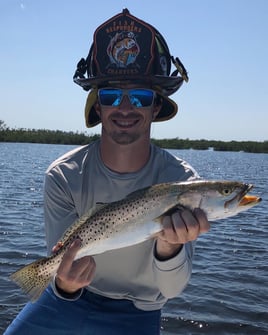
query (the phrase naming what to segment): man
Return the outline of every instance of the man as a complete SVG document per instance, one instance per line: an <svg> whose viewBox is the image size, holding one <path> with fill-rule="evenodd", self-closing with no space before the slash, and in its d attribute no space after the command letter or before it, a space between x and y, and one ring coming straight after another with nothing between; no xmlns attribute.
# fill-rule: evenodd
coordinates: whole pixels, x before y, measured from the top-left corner
<svg viewBox="0 0 268 335"><path fill-rule="evenodd" d="M101 140L71 151L53 163L46 173L44 205L47 244L49 252L57 250L57 241L63 233L74 221L97 203L106 203L121 199L132 191L161 182L176 181L198 178L197 174L189 165L150 143L151 122L168 120L177 113L177 104L167 97L179 89L183 81L188 79L186 71L178 59L171 57L165 40L155 28L133 16L126 9L100 26L94 34L94 41L86 60L82 59L79 63L73 80L86 90L90 90L85 109L86 126L92 127L101 122L102 126ZM163 230L156 238L134 246L115 250L91 257L87 256L74 261L76 253L79 249L81 241L76 239L64 256L53 282L36 303L27 305L4 334L117 334L142 334L151 335L160 334L160 323L161 309L168 299L176 296L182 292L190 279L193 250L193 242L201 233L209 230L209 224L204 213L197 208L193 213L186 209L169 212L163 219ZM177 66L176 70L170 77L171 61Z"/></svg>

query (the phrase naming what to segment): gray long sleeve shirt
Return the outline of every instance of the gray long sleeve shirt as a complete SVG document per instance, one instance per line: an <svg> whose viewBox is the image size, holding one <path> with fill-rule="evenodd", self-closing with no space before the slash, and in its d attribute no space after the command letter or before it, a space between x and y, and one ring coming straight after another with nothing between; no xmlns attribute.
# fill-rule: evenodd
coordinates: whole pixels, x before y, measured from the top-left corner
<svg viewBox="0 0 268 335"><path fill-rule="evenodd" d="M98 202L105 203L119 200L135 190L158 183L173 181L183 181L199 177L194 169L185 162L173 156L166 151L152 145L150 158L147 164L139 172L121 174L109 170L102 162L99 151L99 140L91 144L77 148L61 157L51 164L46 173L44 200L46 238L49 253L64 232L76 219L80 217ZM188 282L191 274L193 250L193 243L186 243L178 255L166 261L158 261L154 255L154 247L155 241L151 239L140 244L125 248L115 250L94 256L96 264L96 272L93 282L86 288L95 293L116 299L131 299L137 308L145 310L153 310L160 309L168 299L177 296L184 289Z"/></svg>

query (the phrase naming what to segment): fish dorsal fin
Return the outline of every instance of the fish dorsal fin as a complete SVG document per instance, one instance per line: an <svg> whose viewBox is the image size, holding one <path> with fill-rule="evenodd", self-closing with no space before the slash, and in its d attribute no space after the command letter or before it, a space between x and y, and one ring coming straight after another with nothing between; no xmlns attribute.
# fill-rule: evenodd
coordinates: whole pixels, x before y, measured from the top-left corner
<svg viewBox="0 0 268 335"><path fill-rule="evenodd" d="M127 195L125 198L126 199L132 198L137 196L140 197L141 197L141 192L145 192L153 187L151 186L146 187L141 189L138 189L128 194Z"/></svg>
<svg viewBox="0 0 268 335"><path fill-rule="evenodd" d="M68 228L66 230L60 239L57 243L57 244L62 245L66 244L65 243L73 233L75 231L81 226L91 217L97 212L107 206L109 204L103 203L97 203L96 205L91 208L84 214L79 218Z"/></svg>
<svg viewBox="0 0 268 335"><path fill-rule="evenodd" d="M97 202L85 215L88 217L92 216L94 214L98 211L109 205L109 203L107 203Z"/></svg>

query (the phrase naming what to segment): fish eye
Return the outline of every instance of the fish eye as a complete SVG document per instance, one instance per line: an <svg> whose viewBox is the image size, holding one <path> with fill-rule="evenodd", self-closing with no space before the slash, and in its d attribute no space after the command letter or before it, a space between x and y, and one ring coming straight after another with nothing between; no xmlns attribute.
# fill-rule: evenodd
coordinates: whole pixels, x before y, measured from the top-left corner
<svg viewBox="0 0 268 335"><path fill-rule="evenodd" d="M225 197L226 196L230 195L233 191L233 189L229 188L224 188L222 189L222 193Z"/></svg>

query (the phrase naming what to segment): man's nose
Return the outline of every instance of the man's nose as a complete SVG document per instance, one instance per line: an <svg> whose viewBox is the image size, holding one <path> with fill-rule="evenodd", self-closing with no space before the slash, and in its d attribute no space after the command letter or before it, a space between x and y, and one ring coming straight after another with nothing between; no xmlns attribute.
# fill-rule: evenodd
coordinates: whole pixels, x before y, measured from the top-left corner
<svg viewBox="0 0 268 335"><path fill-rule="evenodd" d="M122 98L121 102L119 106L120 109L126 109L124 108L130 109L130 108L132 109L133 107L131 103L128 95L126 94L124 94Z"/></svg>

